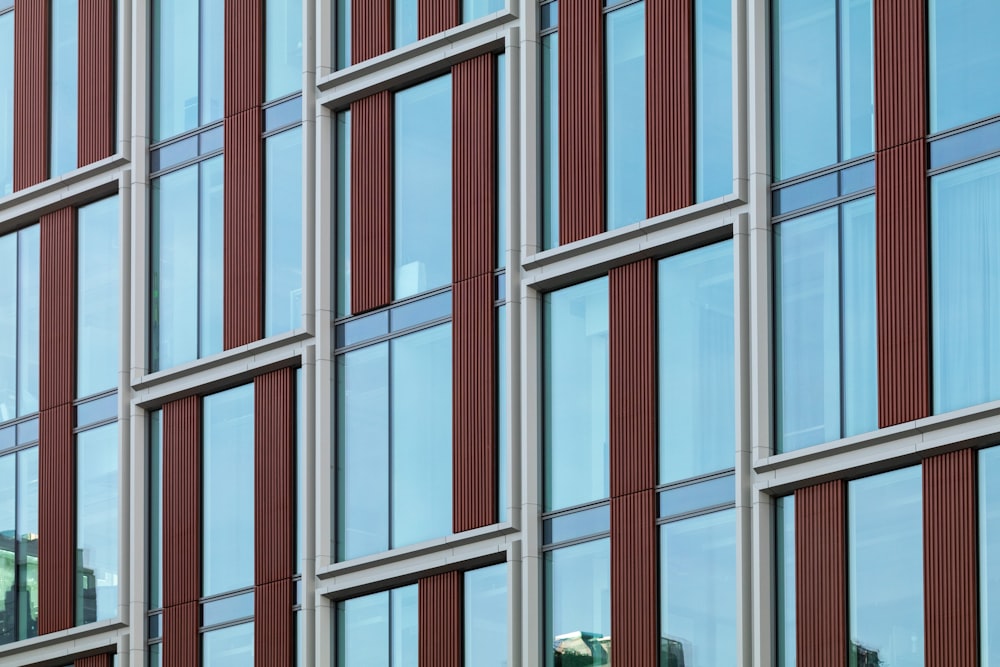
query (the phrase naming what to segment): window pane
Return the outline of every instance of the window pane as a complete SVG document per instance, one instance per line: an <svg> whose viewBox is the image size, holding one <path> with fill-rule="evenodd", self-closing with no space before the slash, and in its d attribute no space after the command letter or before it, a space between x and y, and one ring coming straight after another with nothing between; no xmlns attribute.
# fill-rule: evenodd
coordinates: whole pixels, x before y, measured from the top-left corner
<svg viewBox="0 0 1000 667"><path fill-rule="evenodd" d="M17 616L17 585L15 560L16 556L17 526L16 522L17 478L17 455L11 454L0 458L0 594L0 645L17 640L16 620Z"/></svg>
<svg viewBox="0 0 1000 667"><path fill-rule="evenodd" d="M776 499L777 579L777 601L778 667L796 667L796 601L795 578L795 498L791 495Z"/></svg>
<svg viewBox="0 0 1000 667"><path fill-rule="evenodd" d="M14 86L14 12L0 15L0 198L13 192L13 143L14 137L13 116L14 106L13 102Z"/></svg>
<svg viewBox="0 0 1000 667"><path fill-rule="evenodd" d="M118 240L119 222L119 198L115 196L78 209L77 238L77 350L76 397L86 397L118 386L119 356L119 265L120 245Z"/></svg>
<svg viewBox="0 0 1000 667"><path fill-rule="evenodd" d="M76 513L76 555L77 559L76 616L77 625L114 618L118 615L118 544L119 503L118 424L108 425L82 432L76 436Z"/></svg>
<svg viewBox="0 0 1000 667"><path fill-rule="evenodd" d="M253 384L240 387L206 397L203 402L202 539L202 595L209 596L254 585L254 420L254 397Z"/></svg>
<svg viewBox="0 0 1000 667"><path fill-rule="evenodd" d="M352 0L336 0L335 28L336 34L336 69L342 69L351 65L351 4Z"/></svg>
<svg viewBox="0 0 1000 667"><path fill-rule="evenodd" d="M874 152L874 98L873 15L872 0L840 0L840 61L841 151L840 160L848 160Z"/></svg>
<svg viewBox="0 0 1000 667"><path fill-rule="evenodd" d="M419 604L418 585L415 584L390 591L392 614L392 635L391 639L392 649L392 667L418 667L418 650L419 634L418 630L419 610Z"/></svg>
<svg viewBox="0 0 1000 667"><path fill-rule="evenodd" d="M876 305L875 198L869 197L843 205L842 210L842 299L843 407L844 437L878 429L877 309Z"/></svg>
<svg viewBox="0 0 1000 667"><path fill-rule="evenodd" d="M695 149L696 171L695 177L696 201L701 202L731 193L733 189L732 136L732 61L731 4L729 0L696 0L695 5Z"/></svg>
<svg viewBox="0 0 1000 667"><path fill-rule="evenodd" d="M77 157L78 37L78 0L51 0L50 10L51 32L49 73L50 79L50 161L49 166L50 176L55 176L77 169Z"/></svg>
<svg viewBox="0 0 1000 667"><path fill-rule="evenodd" d="M204 125L223 118L224 106L224 0L200 0L200 61L199 65L200 75L200 103L199 125ZM184 48L191 48L190 38L186 38Z"/></svg>
<svg viewBox="0 0 1000 667"><path fill-rule="evenodd" d="M381 592L375 594L343 601L337 604L337 667L389 667L389 651L390 647L389 634L390 623L389 614L389 592Z"/></svg>
<svg viewBox="0 0 1000 667"><path fill-rule="evenodd" d="M223 204L223 157L219 156L201 163L200 175L199 270L199 357L207 356L223 351L223 269L224 265L223 250L224 233Z"/></svg>
<svg viewBox="0 0 1000 667"><path fill-rule="evenodd" d="M559 178L558 79L558 33L551 33L541 38L541 144L539 148L541 155L541 211L542 227L541 232L542 250L559 246L558 218L559 214Z"/></svg>
<svg viewBox="0 0 1000 667"><path fill-rule="evenodd" d="M922 528L921 468L918 466L852 481L848 485L848 521L849 604L851 664L884 664L902 667L924 667L923 575L922 556L923 551Z"/></svg>
<svg viewBox="0 0 1000 667"><path fill-rule="evenodd" d="M163 542L162 517L162 410L157 410L149 413L149 504L149 609L156 609L162 607L162 548Z"/></svg>
<svg viewBox="0 0 1000 667"><path fill-rule="evenodd" d="M590 667L611 667L610 540L606 538L544 553L546 638L544 644L553 648L545 651L545 667L555 667L559 665L586 665Z"/></svg>
<svg viewBox="0 0 1000 667"><path fill-rule="evenodd" d="M198 109L199 105L199 51L192 43L192 37L199 34L199 0L152 0L152 110L153 142L164 139L197 127L199 123ZM215 0L220 5L224 4L219 0Z"/></svg>
<svg viewBox="0 0 1000 667"><path fill-rule="evenodd" d="M395 179L394 256L394 298L401 299L451 282L452 127L451 118L451 76L446 75L402 91L395 95L394 119L395 125Z"/></svg>
<svg viewBox="0 0 1000 667"><path fill-rule="evenodd" d="M735 510L727 510L663 525L660 529L660 602L661 608L660 631L661 666L709 667L738 664L736 641L737 634L736 617L736 532Z"/></svg>
<svg viewBox="0 0 1000 667"><path fill-rule="evenodd" d="M663 259L658 264L658 331L660 436L659 483L667 483L733 467L735 455L735 416L733 268L732 240Z"/></svg>
<svg viewBox="0 0 1000 667"><path fill-rule="evenodd" d="M270 137L265 140L266 169L265 178L265 305L265 336L270 336L302 327L302 165L301 126Z"/></svg>
<svg viewBox="0 0 1000 667"><path fill-rule="evenodd" d="M979 451L978 458L979 589L979 603L981 642L981 664L987 665L1000 664L1000 624L996 619L1000 612L1000 487L996 482L1000 477L1000 446Z"/></svg>
<svg viewBox="0 0 1000 667"><path fill-rule="evenodd" d="M391 346L392 498L391 547L398 547L450 534L452 526L452 421L451 324L446 324L393 340Z"/></svg>
<svg viewBox="0 0 1000 667"><path fill-rule="evenodd" d="M394 28L393 48L399 48L413 42L417 41L418 35L417 17L418 13L418 0L393 0Z"/></svg>
<svg viewBox="0 0 1000 667"><path fill-rule="evenodd" d="M17 456L18 473L17 494L17 559L18 579L17 602L17 624L18 640L38 636L38 627L39 579L38 575L39 537L39 526L38 447L19 452Z"/></svg>
<svg viewBox="0 0 1000 667"><path fill-rule="evenodd" d="M273 100L301 89L303 64L302 57L302 28L303 24L301 0L266 0L265 34L266 44L265 101Z"/></svg>
<svg viewBox="0 0 1000 667"><path fill-rule="evenodd" d="M351 275L350 260L350 153L351 118L349 110L336 114L336 237L336 277L335 281L336 307L336 317L342 317L350 314L350 279Z"/></svg>
<svg viewBox="0 0 1000 667"><path fill-rule="evenodd" d="M1000 194L1000 159L993 159L939 175L931 178L931 258L933 385L934 413L941 413L1000 398L1000 356L995 352L1000 344L1000 307L995 296L1000 286Z"/></svg>
<svg viewBox="0 0 1000 667"><path fill-rule="evenodd" d="M498 495L498 521L503 522L508 521L508 485L509 481L508 468L508 441L507 372L508 356L506 334L506 306L502 306L496 309L497 319L496 329L497 343L497 394L498 398L497 421Z"/></svg>
<svg viewBox="0 0 1000 667"><path fill-rule="evenodd" d="M202 649L201 664L205 667L243 667L254 663L254 624L251 622L207 632L202 635Z"/></svg>
<svg viewBox="0 0 1000 667"><path fill-rule="evenodd" d="M18 286L18 233L11 233L0 237L0 423L17 417L17 352L18 312L17 308Z"/></svg>
<svg viewBox="0 0 1000 667"><path fill-rule="evenodd" d="M930 85L930 116L931 132L939 132L1000 113L1000 88L983 83L992 80L1000 67L1000 46L996 39L996 26L1000 24L1000 5L994 0L928 0L928 50Z"/></svg>
<svg viewBox="0 0 1000 667"><path fill-rule="evenodd" d="M640 2L606 14L606 80L607 229L622 227L646 218L645 121L645 32L644 3Z"/></svg>
<svg viewBox="0 0 1000 667"><path fill-rule="evenodd" d="M507 646L507 564L500 564L467 572L464 576L463 636L465 665L481 667L508 667Z"/></svg>
<svg viewBox="0 0 1000 667"><path fill-rule="evenodd" d="M17 411L19 416L39 411L39 342L40 302L40 228L37 224L20 231L18 235L19 244L18 255L18 343L17 347L18 387Z"/></svg>
<svg viewBox="0 0 1000 667"><path fill-rule="evenodd" d="M462 22L469 22L498 11L504 9L504 0L462 0Z"/></svg>

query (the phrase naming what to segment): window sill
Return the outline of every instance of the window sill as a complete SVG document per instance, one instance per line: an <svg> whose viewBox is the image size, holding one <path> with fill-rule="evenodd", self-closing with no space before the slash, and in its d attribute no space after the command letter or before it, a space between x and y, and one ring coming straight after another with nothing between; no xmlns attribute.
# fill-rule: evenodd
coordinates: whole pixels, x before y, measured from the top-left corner
<svg viewBox="0 0 1000 667"><path fill-rule="evenodd" d="M120 619L108 619L7 644L0 647L0 662L11 660L18 664L27 664L95 653L107 648L117 646L120 630L128 628L128 624ZM19 660L14 660L14 656L20 656Z"/></svg>

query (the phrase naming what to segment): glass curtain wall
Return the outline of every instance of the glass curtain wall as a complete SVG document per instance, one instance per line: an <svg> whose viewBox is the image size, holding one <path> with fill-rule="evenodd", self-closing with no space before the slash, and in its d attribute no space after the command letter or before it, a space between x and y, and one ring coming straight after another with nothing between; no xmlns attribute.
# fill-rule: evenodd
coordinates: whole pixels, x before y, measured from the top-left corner
<svg viewBox="0 0 1000 667"><path fill-rule="evenodd" d="M694 0L695 35L694 39L695 155L695 202L703 202L731 193L733 189L733 153L732 90L733 86L731 4L729 0Z"/></svg>
<svg viewBox="0 0 1000 667"><path fill-rule="evenodd" d="M461 14L463 22L469 22L501 10L504 8L504 0L462 0Z"/></svg>
<svg viewBox="0 0 1000 667"><path fill-rule="evenodd" d="M14 11L3 11L7 6L0 0L0 198L13 192L13 152L14 130L13 122L14 100Z"/></svg>
<svg viewBox="0 0 1000 667"><path fill-rule="evenodd" d="M776 527L777 597L777 667L796 667L796 609L795 544L795 499L794 494L776 499Z"/></svg>
<svg viewBox="0 0 1000 667"><path fill-rule="evenodd" d="M38 632L38 594L39 590L38 563L39 520L38 513L38 446L0 457L0 645L36 636Z"/></svg>
<svg viewBox="0 0 1000 667"><path fill-rule="evenodd" d="M267 137L264 141L265 173L264 184L264 335L269 336L302 328L302 133L301 126Z"/></svg>
<svg viewBox="0 0 1000 667"><path fill-rule="evenodd" d="M419 601L418 586L414 584L408 586L348 600L337 603L336 618L336 667L417 667L419 642Z"/></svg>
<svg viewBox="0 0 1000 667"><path fill-rule="evenodd" d="M118 617L119 609L118 579L119 469L118 459L119 441L117 423L109 424L80 432L76 437L76 561L77 573L75 623L79 625Z"/></svg>
<svg viewBox="0 0 1000 667"><path fill-rule="evenodd" d="M82 398L118 387L119 359L119 286L120 280L119 199L114 196L77 209L77 296L76 301L77 341L76 397Z"/></svg>
<svg viewBox="0 0 1000 667"><path fill-rule="evenodd" d="M418 0L392 0L393 30L393 48L399 48L417 41L418 37Z"/></svg>
<svg viewBox="0 0 1000 667"><path fill-rule="evenodd" d="M40 284L40 227L36 224L0 237L0 422L37 412L39 404L39 336Z"/></svg>
<svg viewBox="0 0 1000 667"><path fill-rule="evenodd" d="M466 572L463 576L463 643L464 665L480 667L508 667L507 645L508 632L507 615L507 564L503 563Z"/></svg>
<svg viewBox="0 0 1000 667"><path fill-rule="evenodd" d="M50 96L49 176L53 177L76 169L77 165L78 31L79 0L50 0L50 45L51 51L49 67L50 85Z"/></svg>
<svg viewBox="0 0 1000 667"><path fill-rule="evenodd" d="M303 73L302 44L302 0L266 0L264 25L265 31L265 70L264 74L265 88L265 101L273 100L295 92L301 89Z"/></svg>

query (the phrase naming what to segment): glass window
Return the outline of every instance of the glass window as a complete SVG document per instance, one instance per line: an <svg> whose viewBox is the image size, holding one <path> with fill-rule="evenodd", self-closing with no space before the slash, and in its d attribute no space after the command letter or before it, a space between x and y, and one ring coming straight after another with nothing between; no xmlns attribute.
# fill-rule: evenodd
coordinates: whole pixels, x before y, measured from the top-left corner
<svg viewBox="0 0 1000 667"><path fill-rule="evenodd" d="M393 0L394 27L393 44L394 48L399 48L418 40L418 0Z"/></svg>
<svg viewBox="0 0 1000 667"><path fill-rule="evenodd" d="M993 447L979 451L978 456L978 498L979 568L980 660L983 665L1000 664L1000 624L995 620L1000 611L1000 486L996 482L1000 477L1000 447Z"/></svg>
<svg viewBox="0 0 1000 667"><path fill-rule="evenodd" d="M400 588L339 602L337 606L337 667L417 667L419 633L418 628L418 586L414 584Z"/></svg>
<svg viewBox="0 0 1000 667"><path fill-rule="evenodd" d="M777 604L777 642L778 667L796 667L796 608L795 549L795 498L791 495L776 499Z"/></svg>
<svg viewBox="0 0 1000 667"><path fill-rule="evenodd" d="M933 407L935 414L1000 399L1000 356L996 352L1000 343L1000 306L996 302L995 294L1000 287L1000 212L1000 159L993 159L931 177L931 284L932 306Z"/></svg>
<svg viewBox="0 0 1000 667"><path fill-rule="evenodd" d="M119 198L115 196L77 209L77 298L76 303L77 341L76 397L86 397L118 386L119 357L119 274L120 270L119 217Z"/></svg>
<svg viewBox="0 0 1000 667"><path fill-rule="evenodd" d="M254 385L245 385L205 397L203 404L202 499L202 594L206 597L254 585Z"/></svg>
<svg viewBox="0 0 1000 667"><path fill-rule="evenodd" d="M462 0L462 21L469 22L498 11L504 9L504 0Z"/></svg>
<svg viewBox="0 0 1000 667"><path fill-rule="evenodd" d="M302 0L266 0L265 33L265 100L269 101L300 90L302 86L303 67L302 52Z"/></svg>
<svg viewBox="0 0 1000 667"><path fill-rule="evenodd" d="M508 438L507 370L508 358L506 332L506 305L496 308L497 321L496 326L497 354L497 394L498 398L497 423L497 431L498 509L498 521L503 522L508 521L508 465Z"/></svg>
<svg viewBox="0 0 1000 667"><path fill-rule="evenodd" d="M201 664L205 667L241 667L254 664L254 624L250 622L222 628L206 632L201 636L202 644Z"/></svg>
<svg viewBox="0 0 1000 667"><path fill-rule="evenodd" d="M995 86L983 84L992 79L1000 67L1000 46L997 42L995 26L1000 25L1000 5L993 0L928 0L928 49L930 84L930 121L932 133L946 130L1000 113L1000 90Z"/></svg>
<svg viewBox="0 0 1000 667"><path fill-rule="evenodd" d="M875 202L872 196L775 225L775 296L778 452L789 451L877 429L877 359L875 281Z"/></svg>
<svg viewBox="0 0 1000 667"><path fill-rule="evenodd" d="M118 578L119 470L118 457L119 441L117 424L110 424L79 433L76 437L76 556L77 560L76 609L76 623L79 625L117 617L119 611Z"/></svg>
<svg viewBox="0 0 1000 667"><path fill-rule="evenodd" d="M545 394L544 399L544 509L548 512L608 497L609 490L608 463L609 432L608 281L603 277L544 295L544 344L543 357Z"/></svg>
<svg viewBox="0 0 1000 667"><path fill-rule="evenodd" d="M732 240L666 258L658 263L659 430L660 434L659 483L667 483L731 468L735 460L735 362Z"/></svg>
<svg viewBox="0 0 1000 667"><path fill-rule="evenodd" d="M452 278L451 259L452 156L451 76L446 75L399 92L395 95L394 118L395 125L394 250L394 298L401 299L450 283Z"/></svg>
<svg viewBox="0 0 1000 667"><path fill-rule="evenodd" d="M336 0L335 14L334 19L335 23L336 47L336 69L342 69L348 67L352 64L351 55L351 0Z"/></svg>
<svg viewBox="0 0 1000 667"><path fill-rule="evenodd" d="M14 12L0 13L0 198L13 192L13 152L14 130L13 120L14 106L13 98L14 94Z"/></svg>
<svg viewBox="0 0 1000 667"><path fill-rule="evenodd" d="M223 158L219 156L152 180L152 223L151 366L155 371L222 351L223 322Z"/></svg>
<svg viewBox="0 0 1000 667"><path fill-rule="evenodd" d="M923 566L921 468L917 466L852 481L848 484L848 535L850 664L879 665L883 664L901 667L924 667Z"/></svg>
<svg viewBox="0 0 1000 667"><path fill-rule="evenodd" d="M162 513L163 509L162 448L162 410L156 410L149 413L149 558L149 609L159 609L162 605L162 572L163 538Z"/></svg>
<svg viewBox="0 0 1000 667"><path fill-rule="evenodd" d="M49 172L52 177L77 169L77 161L78 31L78 0L51 0L50 11L51 28L50 89L50 135L49 139L50 155Z"/></svg>
<svg viewBox="0 0 1000 667"><path fill-rule="evenodd" d="M646 218L645 93L645 21L644 2L639 2L606 14L605 37L606 97L606 147L607 229L616 229Z"/></svg>
<svg viewBox="0 0 1000 667"><path fill-rule="evenodd" d="M558 55L558 32L543 35L541 39L541 139L539 150L541 157L541 213L542 225L541 234L542 250L549 249L559 246L559 172Z"/></svg>
<svg viewBox="0 0 1000 667"><path fill-rule="evenodd" d="M660 527L660 638L661 666L705 667L738 664L736 641L737 634L736 617L736 510L726 510L666 524Z"/></svg>
<svg viewBox="0 0 1000 667"><path fill-rule="evenodd" d="M507 567L505 563L470 571L464 574L463 636L464 654L464 665L471 667L508 667L507 640L508 636L507 615Z"/></svg>
<svg viewBox="0 0 1000 667"><path fill-rule="evenodd" d="M732 136L732 61L731 4L729 0L696 0L694 7L695 29L694 79L695 115L695 198L698 203L731 193L733 189Z"/></svg>
<svg viewBox="0 0 1000 667"><path fill-rule="evenodd" d="M39 369L40 232L38 224L0 237L0 422L38 411L39 395Z"/></svg>
<svg viewBox="0 0 1000 667"><path fill-rule="evenodd" d="M611 667L610 540L606 538L546 552L544 556L545 596L545 667L584 665L590 667Z"/></svg>
<svg viewBox="0 0 1000 667"><path fill-rule="evenodd" d="M776 0L773 4L772 30L773 54L774 179L781 180L870 153L874 150L873 16L871 0Z"/></svg>
<svg viewBox="0 0 1000 667"><path fill-rule="evenodd" d="M301 126L296 128L265 138L265 218L264 222L265 296L264 310L265 318L264 335L270 336L302 327L302 166Z"/></svg>
<svg viewBox="0 0 1000 667"><path fill-rule="evenodd" d="M335 242L336 272L334 292L336 296L336 317L348 316L351 312L350 299L350 212L351 208L350 195L351 184L350 168L351 154L350 149L351 121L350 110L336 113L336 213L336 235Z"/></svg>
<svg viewBox="0 0 1000 667"><path fill-rule="evenodd" d="M38 529L38 448L32 448L0 457L0 645L36 636L38 632Z"/></svg>

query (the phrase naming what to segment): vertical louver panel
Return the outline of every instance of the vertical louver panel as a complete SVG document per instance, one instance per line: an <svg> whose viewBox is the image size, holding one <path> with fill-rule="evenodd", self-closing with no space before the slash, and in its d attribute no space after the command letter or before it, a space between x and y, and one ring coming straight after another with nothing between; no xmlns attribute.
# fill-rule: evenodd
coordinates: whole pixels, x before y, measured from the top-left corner
<svg viewBox="0 0 1000 667"><path fill-rule="evenodd" d="M294 665L293 639L292 582L288 580L282 580L255 587L254 608L254 664L258 667L272 667L280 665Z"/></svg>
<svg viewBox="0 0 1000 667"><path fill-rule="evenodd" d="M563 2L559 8L559 203L559 241L564 245L605 231L604 146L604 119L603 16L600 2Z"/></svg>
<svg viewBox="0 0 1000 667"><path fill-rule="evenodd" d="M77 150L79 166L84 166L114 154L115 126L115 25L114 4L111 0L79 0L79 47L78 74L79 84Z"/></svg>
<svg viewBox="0 0 1000 667"><path fill-rule="evenodd" d="M646 33L647 67L646 75L647 161L647 215L652 217L694 204L693 168L694 164L693 131L693 26L692 1L648 2L646 8Z"/></svg>
<svg viewBox="0 0 1000 667"><path fill-rule="evenodd" d="M237 115L225 117L224 126L225 157L224 174L224 349L231 349L260 339L262 332L262 261L263 247L261 110L255 107Z"/></svg>
<svg viewBox="0 0 1000 667"><path fill-rule="evenodd" d="M352 103L351 108L351 271L351 302L354 315L389 304L391 299L392 261L392 98L387 90Z"/></svg>
<svg viewBox="0 0 1000 667"><path fill-rule="evenodd" d="M496 254L496 58L492 53L452 66L453 178L452 198L453 278L456 282L493 271Z"/></svg>
<svg viewBox="0 0 1000 667"><path fill-rule="evenodd" d="M614 663L636 667L658 667L658 637L657 532L654 509L655 497L654 490L640 492L611 498L611 594L613 651Z"/></svg>
<svg viewBox="0 0 1000 667"><path fill-rule="evenodd" d="M227 118L260 106L263 100L263 0L225 0L225 35L224 110ZM226 141L227 154L230 144Z"/></svg>
<svg viewBox="0 0 1000 667"><path fill-rule="evenodd" d="M201 427L201 401L199 397L189 397L163 405L163 592L164 608L168 608L198 600L201 592L200 571L200 549ZM168 615L166 623L169 632L170 623Z"/></svg>
<svg viewBox="0 0 1000 667"><path fill-rule="evenodd" d="M163 622L163 654L169 661L162 664L175 665L185 667L195 667L200 664L199 617L199 605L196 601L184 604L165 608Z"/></svg>
<svg viewBox="0 0 1000 667"><path fill-rule="evenodd" d="M43 410L71 402L74 396L75 346L75 273L76 217L74 209L68 207L43 216L40 221L40 299L39 382L40 408Z"/></svg>
<svg viewBox="0 0 1000 667"><path fill-rule="evenodd" d="M418 0L418 37L422 39L459 25L460 21L460 11L459 0Z"/></svg>
<svg viewBox="0 0 1000 667"><path fill-rule="evenodd" d="M13 171L15 192L48 179L49 69L49 2L45 0L16 0L14 4L15 9L14 34L14 160Z"/></svg>
<svg viewBox="0 0 1000 667"><path fill-rule="evenodd" d="M975 451L967 449L926 459L923 463L924 556L925 626L926 664L956 667L973 667L978 664L978 642L977 631L978 609L977 568L976 482Z"/></svg>
<svg viewBox="0 0 1000 667"><path fill-rule="evenodd" d="M657 406L655 295L655 273L653 260L648 259L612 269L609 274L610 432L610 488L613 497L653 488L656 482Z"/></svg>
<svg viewBox="0 0 1000 667"><path fill-rule="evenodd" d="M925 143L922 139L876 153L876 237L879 401L879 427L885 427L930 415L928 211Z"/></svg>
<svg viewBox="0 0 1000 667"><path fill-rule="evenodd" d="M74 578L75 560L74 535L74 473L72 405L65 404L40 412L38 507L39 517L38 563L39 573L38 608L38 633L45 634L71 628L74 624Z"/></svg>
<svg viewBox="0 0 1000 667"><path fill-rule="evenodd" d="M113 667L114 663L114 654L108 653L101 654L78 659L74 661L74 667Z"/></svg>
<svg viewBox="0 0 1000 667"><path fill-rule="evenodd" d="M925 0L903 0L899 2L876 0L874 4L874 56L876 144L878 151L926 136L927 128L927 108Z"/></svg>
<svg viewBox="0 0 1000 667"><path fill-rule="evenodd" d="M356 64L389 51L392 47L392 0L353 0L351 8L351 62Z"/></svg>
<svg viewBox="0 0 1000 667"><path fill-rule="evenodd" d="M294 507L294 474L295 420L294 369L285 368L254 378L255 514L255 582L258 586L284 579L289 580L293 574L293 553L295 538L293 527Z"/></svg>
<svg viewBox="0 0 1000 667"><path fill-rule="evenodd" d="M846 586L845 486L840 480L797 490L795 494L796 639L798 664L804 667L842 667L847 663Z"/></svg>
<svg viewBox="0 0 1000 667"><path fill-rule="evenodd" d="M455 533L495 523L497 519L497 475L495 330L492 274L487 274L458 283L453 286L453 476L453 528Z"/></svg>
<svg viewBox="0 0 1000 667"><path fill-rule="evenodd" d="M418 591L419 605L419 667L460 667L462 643L462 608L461 574L457 572L450 572L420 579Z"/></svg>

